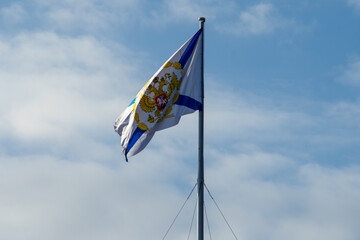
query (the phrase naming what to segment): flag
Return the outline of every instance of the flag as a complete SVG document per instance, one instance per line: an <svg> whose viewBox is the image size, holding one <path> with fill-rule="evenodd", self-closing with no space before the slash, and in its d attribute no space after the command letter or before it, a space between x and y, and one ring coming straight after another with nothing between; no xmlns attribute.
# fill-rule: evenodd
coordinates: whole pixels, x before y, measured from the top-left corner
<svg viewBox="0 0 360 240"><path fill-rule="evenodd" d="M121 143L126 160L128 161L127 157L133 156L143 150L152 138L156 131L162 130L178 124L182 115L191 113L202 108L201 84L202 48L202 29L200 29L174 53L144 86L125 110L115 121L114 129L121 136Z"/></svg>

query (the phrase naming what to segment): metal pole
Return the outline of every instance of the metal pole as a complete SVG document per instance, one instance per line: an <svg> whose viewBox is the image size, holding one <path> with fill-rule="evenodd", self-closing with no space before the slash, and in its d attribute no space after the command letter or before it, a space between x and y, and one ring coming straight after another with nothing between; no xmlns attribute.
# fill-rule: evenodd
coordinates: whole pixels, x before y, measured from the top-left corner
<svg viewBox="0 0 360 240"><path fill-rule="evenodd" d="M204 157L203 153L204 137L204 27L205 17L199 17L199 23L202 30L201 45L201 99L202 107L199 111L199 140L198 163L198 178L197 182L198 190L198 240L204 240Z"/></svg>

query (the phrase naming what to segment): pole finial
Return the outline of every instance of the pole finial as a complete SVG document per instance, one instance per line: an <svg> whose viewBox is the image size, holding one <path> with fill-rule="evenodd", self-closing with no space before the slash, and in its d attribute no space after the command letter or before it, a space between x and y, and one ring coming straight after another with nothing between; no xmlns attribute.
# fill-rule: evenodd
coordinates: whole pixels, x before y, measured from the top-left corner
<svg viewBox="0 0 360 240"><path fill-rule="evenodd" d="M204 17L199 17L198 20L203 23L204 22L206 21L206 18Z"/></svg>

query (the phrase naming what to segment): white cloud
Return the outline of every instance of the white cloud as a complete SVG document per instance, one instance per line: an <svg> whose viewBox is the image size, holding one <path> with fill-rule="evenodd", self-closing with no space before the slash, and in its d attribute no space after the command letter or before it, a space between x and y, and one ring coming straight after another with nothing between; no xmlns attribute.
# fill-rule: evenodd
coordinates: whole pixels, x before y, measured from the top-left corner
<svg viewBox="0 0 360 240"><path fill-rule="evenodd" d="M40 149L57 154L75 155L82 159L89 157L95 160L101 153L92 148L101 137L112 133L112 124L118 113L120 105L126 106L129 100L136 93L138 84L130 84L133 70L131 60L127 58L130 53L119 45L112 45L113 52L111 52L106 45L91 37L80 37L76 38L62 37L50 32L39 32L23 34L13 37L0 39L0 47L3 53L0 57L0 97L1 101L0 113L3 117L0 123L1 141L5 142L12 141L20 149L26 149L35 152ZM117 91L122 88L130 90L125 94L119 96ZM99 146L103 146L102 153L107 154L108 148L99 142ZM72 153L67 149L72 145Z"/></svg>
<svg viewBox="0 0 360 240"><path fill-rule="evenodd" d="M242 35L254 34L256 35L269 33L290 22L280 17L275 6L268 3L262 3L252 6L246 11L238 13L239 6L234 1L210 0L204 0L195 2L187 0L185 1L167 1L153 2L149 3L143 0L131 1L119 1L113 0L104 2L96 0L84 1L74 1L70 0L62 1L56 1L32 0L34 9L24 9L18 4L14 4L7 9L4 9L4 13L23 17L26 14L31 15L31 21L35 21L42 20L36 23L46 29L50 28L58 32L75 33L90 33L94 34L113 31L113 27L122 28L141 25L146 26L150 25L156 27L182 23L187 23L196 21L198 17L203 16L209 20L216 22L217 30ZM225 22L230 16L237 19L234 24Z"/></svg>
<svg viewBox="0 0 360 240"><path fill-rule="evenodd" d="M236 5L229 9L222 21L216 24L215 26L218 31L227 33L235 35L245 36L270 34L276 31L283 29L287 29L291 26L292 32L301 31L299 32L306 31L312 27L308 27L302 26L297 23L292 19L289 19L283 16L278 10L277 6L271 3L263 2L250 6L246 11L240 11Z"/></svg>
<svg viewBox="0 0 360 240"><path fill-rule="evenodd" d="M0 236L5 239L77 239L81 238L94 239L105 236L111 240L119 237L141 239L149 235L162 237L194 183L196 168L188 168L180 155L172 151L174 158L168 158L163 149L147 149L146 158L134 160L125 165L120 161L112 167L92 162L75 162L43 155L19 157L0 156L0 190L2 197L0 201ZM360 235L357 224L360 196L358 189L360 185L359 167L334 169L312 164L300 164L293 160L283 156L257 150L243 153L218 154L215 149L207 156L206 183L239 238L258 239L265 236L269 239L343 239L356 240ZM233 236L208 196L206 194L206 204L212 230L213 238L222 239ZM195 200L193 196L168 236L179 240L187 233ZM186 187L181 190L174 185L173 180ZM139 225L143 231L138 231Z"/></svg>
<svg viewBox="0 0 360 240"><path fill-rule="evenodd" d="M317 119L307 113L293 107L297 100L288 98L287 106L279 107L280 103L266 97L256 96L245 92L227 88L211 82L211 88L208 88L206 94L206 113L205 124L207 135L207 139L210 144L219 145L226 147L236 147L240 145L264 144L272 142L287 142L304 134L306 129L310 129L317 126Z"/></svg>
<svg viewBox="0 0 360 240"><path fill-rule="evenodd" d="M343 74L340 78L341 81L354 85L359 85L360 83L360 60L356 59L352 61L351 61L346 68Z"/></svg>
<svg viewBox="0 0 360 240"><path fill-rule="evenodd" d="M11 23L11 22L15 23L20 22L24 19L25 15L25 11L21 4L15 3L13 3L12 5L0 9L0 15L2 19L2 22Z"/></svg>
<svg viewBox="0 0 360 240"><path fill-rule="evenodd" d="M52 7L47 14L47 17L52 23L57 25L60 29L65 30L73 29L77 30L82 28L89 30L93 29L97 30L102 28L106 28L109 20L112 20L113 16L109 14L109 12L103 10L99 7L95 6L91 1L86 4L78 4L73 2L70 4L63 4L66 6L56 7L52 6Z"/></svg>
<svg viewBox="0 0 360 240"><path fill-rule="evenodd" d="M221 204L223 211L232 225L235 232L239 234L239 238L250 239L260 239L266 236L267 239L312 239L316 238L323 239L337 239L341 238L356 239L360 234L356 227L356 219L360 210L356 203L360 199L360 195L357 190L360 182L360 176L357 172L359 167L340 169L333 169L310 164L297 164L292 160L276 154L255 152L246 154L214 156L217 160L207 172L207 183L213 193ZM226 226L220 220L216 221L216 226ZM212 211L210 216L219 216L217 212Z"/></svg>
<svg viewBox="0 0 360 240"><path fill-rule="evenodd" d="M167 9L164 13L164 17L165 19L165 14L170 16L177 20L188 21L195 21L199 17L204 17L214 20L218 17L219 14L227 10L231 4L231 2L227 2L216 0L204 0L195 2L193 1L187 0L185 1L164 1L165 5ZM166 13L169 10L170 14Z"/></svg>
<svg viewBox="0 0 360 240"><path fill-rule="evenodd" d="M51 29L63 33L74 33L78 35L80 33L102 34L108 31L114 31L114 28L120 28L125 27L133 21L133 16L141 16L142 4L136 0L132 1L124 0L112 0L108 1L90 0L85 1L83 0L75 1L71 0L57 1L51 0L47 1L41 0L31 0L34 10L28 9L29 13L33 16L32 20L36 21L39 26L46 29ZM41 23L37 20L41 18Z"/></svg>
<svg viewBox="0 0 360 240"><path fill-rule="evenodd" d="M219 31L223 31L238 35L254 35L267 34L272 32L276 29L282 26L282 21L278 14L276 9L272 4L268 3L260 3L249 8L245 11L239 13L236 20L232 23L225 25L218 25L217 27Z"/></svg>
<svg viewBox="0 0 360 240"><path fill-rule="evenodd" d="M179 199L183 199L181 195L162 179L169 174L158 174L155 169L160 166L152 162L138 164L134 163L124 168L111 169L102 165L88 162L84 163L67 162L62 160L44 156L40 157L13 158L5 159L3 155L0 163L1 181L0 192L4 196L0 201L0 208L2 213L0 217L0 236L4 239L20 239L24 238L31 239L77 239L81 238L94 239L106 237L106 239L116 239L120 236L127 238L143 238L151 232L160 237L177 206ZM143 231L137 231L140 225ZM170 166L164 160L165 166Z"/></svg>
<svg viewBox="0 0 360 240"><path fill-rule="evenodd" d="M270 4L261 3L252 7L246 12L242 12L239 17L238 28L240 29L233 29L240 33L259 34L272 32L277 25L276 21L274 17L274 7Z"/></svg>
<svg viewBox="0 0 360 240"><path fill-rule="evenodd" d="M342 101L330 106L327 113L329 117L334 117L337 119L338 123L342 125L343 128L349 128L353 129L353 131L359 127L360 117L360 102L359 100L355 102L352 102Z"/></svg>
<svg viewBox="0 0 360 240"><path fill-rule="evenodd" d="M358 9L360 9L360 1L358 0L349 0L347 1L349 5L353 6Z"/></svg>

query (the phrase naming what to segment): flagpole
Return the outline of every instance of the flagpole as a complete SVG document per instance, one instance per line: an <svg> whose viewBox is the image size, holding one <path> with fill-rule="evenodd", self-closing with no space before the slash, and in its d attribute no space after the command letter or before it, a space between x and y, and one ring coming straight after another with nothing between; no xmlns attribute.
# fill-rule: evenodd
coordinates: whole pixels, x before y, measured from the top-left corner
<svg viewBox="0 0 360 240"><path fill-rule="evenodd" d="M201 101L202 107L199 111L199 140L198 163L198 177L197 181L198 191L198 240L204 240L204 156L203 152L204 144L204 24L206 19L203 17L199 17L199 26L202 30L201 45Z"/></svg>

